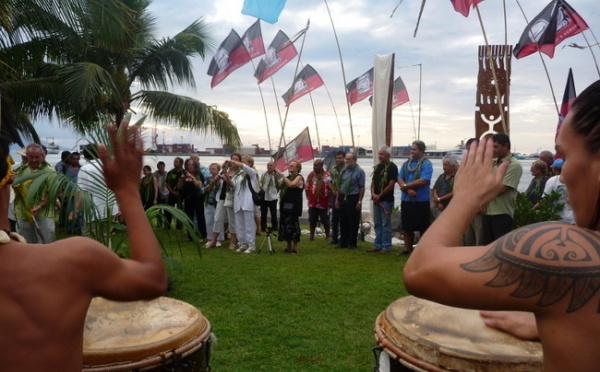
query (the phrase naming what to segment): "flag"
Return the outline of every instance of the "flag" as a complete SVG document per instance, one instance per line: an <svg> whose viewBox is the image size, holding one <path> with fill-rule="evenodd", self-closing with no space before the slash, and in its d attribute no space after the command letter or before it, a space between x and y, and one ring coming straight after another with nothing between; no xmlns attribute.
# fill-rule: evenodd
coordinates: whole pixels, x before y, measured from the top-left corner
<svg viewBox="0 0 600 372"><path fill-rule="evenodd" d="M566 85L560 110L559 119L556 130L555 141L558 136L564 119L568 113L572 104L576 97L576 93L572 71L570 67ZM556 158L562 158L562 157L557 150Z"/></svg>
<svg viewBox="0 0 600 372"><path fill-rule="evenodd" d="M518 43L515 47L513 53L517 59L527 56L538 50L552 58L554 55L555 47L560 44L563 40L576 35L587 29L588 25L566 1L562 0L553 0L527 25Z"/></svg>
<svg viewBox="0 0 600 372"><path fill-rule="evenodd" d="M296 77L294 81L293 86L282 96L284 100L286 107L295 100L316 89L325 84L314 68L308 64L302 69L302 70Z"/></svg>
<svg viewBox="0 0 600 372"><path fill-rule="evenodd" d="M280 149L274 159L276 168L282 171L286 170L289 162L295 160L301 163L314 159L313 151L308 128L307 126L299 135L286 145L285 149Z"/></svg>
<svg viewBox="0 0 600 372"><path fill-rule="evenodd" d="M245 0L243 6L241 13L247 15L256 17L265 21L272 24L276 23L285 5L286 0Z"/></svg>
<svg viewBox="0 0 600 372"><path fill-rule="evenodd" d="M254 76L258 79L258 85L277 72L286 64L294 58L297 54L295 47L286 34L279 30L275 37L269 46L265 54L257 66Z"/></svg>
<svg viewBox="0 0 600 372"><path fill-rule="evenodd" d="M483 0L450 0L454 8L454 10L460 13L465 17L469 17L470 9L475 6Z"/></svg>
<svg viewBox="0 0 600 372"><path fill-rule="evenodd" d="M374 68L372 68L357 78L348 83L346 87L347 93L347 98L351 105L360 101L372 95L373 91L373 76Z"/></svg>
<svg viewBox="0 0 600 372"><path fill-rule="evenodd" d="M392 109L393 109L409 101L409 97L408 92L400 76L394 82L394 87L392 101Z"/></svg>
<svg viewBox="0 0 600 372"><path fill-rule="evenodd" d="M227 76L240 67L249 62L251 58L239 35L232 29L228 36L219 47L210 63L207 74L213 77L211 81L211 88L217 85L224 80Z"/></svg>
<svg viewBox="0 0 600 372"><path fill-rule="evenodd" d="M253 25L248 28L242 37L242 41L252 59L265 54L265 50L262 36L260 24L260 20L257 20Z"/></svg>

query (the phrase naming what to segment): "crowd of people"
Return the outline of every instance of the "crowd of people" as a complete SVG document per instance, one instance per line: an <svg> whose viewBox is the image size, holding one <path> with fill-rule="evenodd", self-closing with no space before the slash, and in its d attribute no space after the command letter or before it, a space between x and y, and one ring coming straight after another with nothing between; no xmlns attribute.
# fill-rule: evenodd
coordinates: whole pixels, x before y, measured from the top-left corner
<svg viewBox="0 0 600 372"><path fill-rule="evenodd" d="M258 174L251 156L233 153L227 161L203 166L196 154L186 159L175 157L172 170L167 171L164 161L158 162L156 172L148 165L144 165L139 190L144 210L156 205L169 205L182 210L193 222L199 241L208 249L222 246L224 240L229 240L229 248L237 252L252 253L257 251L255 236L274 233L279 240L287 242L285 252L297 254L301 234L299 218L306 198L310 242L314 240L317 226L321 226L327 242L340 248L357 249L363 200L365 193L365 171L357 164L357 155L352 152L336 151L334 164L327 170L322 159L314 160L312 169L305 178L301 173L302 164L296 161L288 163L287 176L278 170L273 161L268 162L266 172ZM371 176L370 191L373 215L374 241L367 253L391 253L393 230L401 230L404 244L401 254L410 254L431 223L443 213L453 198L454 178L459 166L456 158L449 155L442 159L443 173L432 183L433 165L425 155L426 146L423 141L413 141L409 159L397 166L392 160L391 149L385 145L378 149L378 161ZM464 233L463 244L471 246L490 243L512 230L517 190L523 167L510 150L510 137L500 132L492 137L494 145L494 168L506 161L509 165L498 195L477 213ZM70 193L61 194L51 208L43 191L34 198L26 198L28 187L34 180L30 179L15 185L14 218L17 231L34 243L54 242L54 212L59 213L58 224L70 234L85 233L80 201ZM82 168L79 153L64 151L54 169L46 162L43 145L31 144L24 149L22 163L13 167L18 178L37 172L55 172L63 174L84 189L95 181L86 175L99 172L94 155L83 153L89 163ZM532 180L525 193L533 209L539 208L541 199L554 190L561 192L560 202L565 205L560 216L566 221L574 223L564 184L560 182L562 159L555 159L551 152L545 150L531 166ZM183 230L181 222L172 223L172 214L163 209L163 217L154 222L161 228ZM392 215L395 208L394 192L397 184L400 191L400 226L392 226ZM265 196L257 203L253 202L253 194L262 190ZM111 205L111 216L119 217L118 206ZM53 178L49 176L42 191L49 186ZM192 242L192 235L187 231L187 240ZM478 139L472 138L467 143L467 147ZM85 175L79 180L82 169Z"/></svg>

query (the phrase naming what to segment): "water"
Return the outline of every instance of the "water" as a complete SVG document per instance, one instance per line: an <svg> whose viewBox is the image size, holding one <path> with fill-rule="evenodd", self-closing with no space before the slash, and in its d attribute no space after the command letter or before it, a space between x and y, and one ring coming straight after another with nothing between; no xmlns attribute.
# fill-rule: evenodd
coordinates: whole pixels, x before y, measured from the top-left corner
<svg viewBox="0 0 600 372"><path fill-rule="evenodd" d="M366 176L366 183L363 210L364 213L369 213L371 203L365 202L370 200L370 188L371 178L374 166L372 158L358 158L358 164L365 170ZM176 155L146 155L144 158L144 164L150 165L154 171L158 162L161 161L165 162L167 171L172 168L173 161ZM520 160L523 169L523 173L518 187L518 191L523 192L526 190L532 178L530 171L531 164L535 159ZM200 160L202 165L207 167L213 162L221 164L230 157L220 156L202 156ZM439 175L443 172L441 159L431 159L433 166L433 174L431 188ZM270 159L267 157L254 157L255 163L255 167L261 175L266 171L266 166ZM302 170L301 174L306 178L312 170L312 162L309 161L302 164ZM47 155L47 161L53 165L61 159L59 154ZM400 200L400 192L399 187L395 187L395 204L399 206ZM399 168L406 159L395 159L394 161ZM306 201L305 197L305 203L304 210L307 210ZM17 155L14 159L20 159Z"/></svg>

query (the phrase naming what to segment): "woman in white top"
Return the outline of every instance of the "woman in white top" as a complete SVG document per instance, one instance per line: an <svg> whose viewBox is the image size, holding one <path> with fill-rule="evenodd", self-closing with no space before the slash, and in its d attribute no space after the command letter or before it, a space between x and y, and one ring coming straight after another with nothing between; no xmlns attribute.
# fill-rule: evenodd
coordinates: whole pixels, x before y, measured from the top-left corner
<svg viewBox="0 0 600 372"><path fill-rule="evenodd" d="M252 194L248 185L250 181L254 190L259 190L259 186L257 180L257 172L249 165L253 163L253 158L247 155L242 157L242 162L230 160L231 164L239 167L242 171L237 173L229 180L229 184L233 189L234 197L233 208L235 219L236 231L239 247L235 252L240 252L251 253L256 251L255 243L256 233L256 226L254 216L255 206L252 198Z"/></svg>

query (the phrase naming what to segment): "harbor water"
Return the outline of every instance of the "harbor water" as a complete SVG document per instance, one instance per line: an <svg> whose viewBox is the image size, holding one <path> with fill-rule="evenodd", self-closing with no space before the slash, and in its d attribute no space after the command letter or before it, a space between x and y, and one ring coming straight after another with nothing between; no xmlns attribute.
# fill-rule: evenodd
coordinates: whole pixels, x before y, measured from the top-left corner
<svg viewBox="0 0 600 372"><path fill-rule="evenodd" d="M371 203L365 202L370 200L370 188L371 178L374 166L372 157L362 157L358 159L358 164L365 170L366 176L366 187L363 206L363 213L369 213ZM150 165L155 172L156 168L156 164L160 161L165 162L167 171L173 167L173 161L177 155L144 155L144 164ZM520 161L523 168L523 173L517 190L524 193L532 179L530 171L531 163L537 159L525 159ZM200 160L202 165L207 167L212 163L222 164L229 157L221 156L202 156ZM267 157L254 157L255 163L255 167L260 175L267 170L266 166L270 159ZM443 172L441 159L431 159L434 171L430 188L438 177ZM312 160L302 164L302 169L301 174L306 178L312 170ZM47 161L53 165L60 160L60 155L50 154L47 157ZM400 205L400 191L398 187L395 188L395 205ZM407 158L391 159L399 167ZM304 211L308 210L305 204ZM82 159L82 164L86 161ZM184 155L180 157L185 159ZM19 160L19 157L14 158Z"/></svg>

